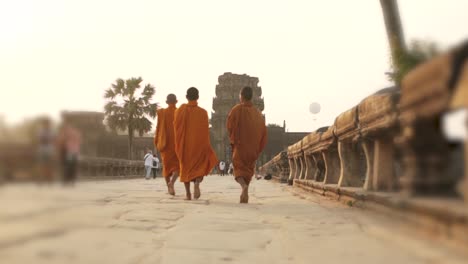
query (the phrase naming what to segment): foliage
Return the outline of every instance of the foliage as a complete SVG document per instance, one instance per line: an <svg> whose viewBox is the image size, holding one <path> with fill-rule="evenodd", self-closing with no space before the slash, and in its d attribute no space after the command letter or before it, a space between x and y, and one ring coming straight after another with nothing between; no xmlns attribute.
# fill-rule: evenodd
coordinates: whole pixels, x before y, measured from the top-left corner
<svg viewBox="0 0 468 264"><path fill-rule="evenodd" d="M395 82L396 84L400 84L405 75L417 66L422 63L434 57L439 54L439 48L437 44L433 42L417 40L413 40L407 50L407 51L400 50L396 51L395 61L392 64L392 68L393 72L389 74L389 80Z"/></svg>
<svg viewBox="0 0 468 264"><path fill-rule="evenodd" d="M113 130L127 130L129 139L129 159L132 159L133 147L133 140L135 132L138 132L140 136L150 131L152 126L152 124L148 117L155 118L157 105L150 102L155 92L155 88L150 84L146 84L141 92L139 93L143 79L139 77L125 80L119 78L112 84L111 88L107 89L104 96L107 102L104 108L108 126Z"/></svg>
<svg viewBox="0 0 468 264"><path fill-rule="evenodd" d="M267 127L272 127L272 128L276 127L277 128L282 127L280 125L271 123L272 124L268 124Z"/></svg>

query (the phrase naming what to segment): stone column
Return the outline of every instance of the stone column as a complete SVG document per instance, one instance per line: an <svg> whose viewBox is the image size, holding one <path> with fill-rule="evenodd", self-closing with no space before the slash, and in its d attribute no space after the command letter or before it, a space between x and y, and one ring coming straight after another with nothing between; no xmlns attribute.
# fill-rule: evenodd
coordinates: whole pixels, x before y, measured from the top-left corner
<svg viewBox="0 0 468 264"><path fill-rule="evenodd" d="M325 165L325 169L324 184L338 184L339 179L340 175L340 161L336 145L331 145L328 149L323 151L322 154Z"/></svg>
<svg viewBox="0 0 468 264"><path fill-rule="evenodd" d="M285 183L288 182L289 170L290 170L289 163L285 162L284 165L281 161L280 166L280 177L279 175L280 181L281 183Z"/></svg>
<svg viewBox="0 0 468 264"><path fill-rule="evenodd" d="M304 154L303 153L300 157L299 155L299 160L301 168L300 175L299 174L299 179L304 180L306 177L306 163Z"/></svg>
<svg viewBox="0 0 468 264"><path fill-rule="evenodd" d="M319 182L321 182L325 179L323 179L325 172L324 173L324 168L322 168L323 162L322 154L319 152L320 153L316 153L312 154L312 162L315 169L312 175L313 180Z"/></svg>
<svg viewBox="0 0 468 264"><path fill-rule="evenodd" d="M395 188L396 182L394 171L394 147L392 139L386 138L382 138L375 141L374 148L374 162L373 166L374 170L373 190L380 190L389 191Z"/></svg>
<svg viewBox="0 0 468 264"><path fill-rule="evenodd" d="M399 178L403 193L410 195L417 193L433 193L453 189L456 180L454 176L447 174L447 164L449 161L449 152L447 143L441 131L440 120L417 120L409 126L402 127L403 133L403 138L401 143L403 167L404 169L403 175Z"/></svg>
<svg viewBox="0 0 468 264"><path fill-rule="evenodd" d="M290 169L288 179L288 183L289 185L293 185L294 178L295 174L295 163L293 158L288 158L289 165Z"/></svg>
<svg viewBox="0 0 468 264"><path fill-rule="evenodd" d="M300 164L300 163L297 157L294 158L295 168L295 172L293 180L298 179L300 174L301 169Z"/></svg>
<svg viewBox="0 0 468 264"><path fill-rule="evenodd" d="M366 179L364 185L364 189L367 190L374 190L373 184L375 171L374 173L374 143L371 139L367 139L362 142L362 146L365 154L366 160L367 169L366 170Z"/></svg>
<svg viewBox="0 0 468 264"><path fill-rule="evenodd" d="M356 146L352 142L346 141L339 141L338 145L338 149L339 153L341 169L340 174L340 178L338 184L339 187L362 187L363 185L362 181L360 177L360 158L359 153L356 149Z"/></svg>
<svg viewBox="0 0 468 264"><path fill-rule="evenodd" d="M464 156L464 172L465 170L464 185L463 190L462 190L465 201L465 204L468 205L468 111L467 109L466 124L466 131L467 137L464 143L464 147L465 151Z"/></svg>
<svg viewBox="0 0 468 264"><path fill-rule="evenodd" d="M315 165L312 157L311 154L304 154L305 159L306 163L306 170L305 179L308 180L313 180L315 175L316 167Z"/></svg>

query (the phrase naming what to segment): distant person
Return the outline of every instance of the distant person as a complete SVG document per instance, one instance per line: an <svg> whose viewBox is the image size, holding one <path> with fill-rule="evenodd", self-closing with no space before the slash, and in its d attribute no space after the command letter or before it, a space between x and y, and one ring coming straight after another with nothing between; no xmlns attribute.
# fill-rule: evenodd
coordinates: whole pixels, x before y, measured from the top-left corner
<svg viewBox="0 0 468 264"><path fill-rule="evenodd" d="M249 87L244 87L240 93L240 104L234 106L229 114L227 122L227 127L233 152L232 160L234 168L234 176L237 182L241 185L242 191L240 198L240 203L248 203L249 198L248 193L248 188L255 171L256 161L266 145L267 139L267 135L264 117L258 109L252 104L253 90Z"/></svg>
<svg viewBox="0 0 468 264"><path fill-rule="evenodd" d="M53 178L53 169L55 148L54 147L55 140L55 136L50 119L45 118L40 122L40 127L37 134L36 142L37 160L39 172L39 182L52 182Z"/></svg>
<svg viewBox="0 0 468 264"><path fill-rule="evenodd" d="M223 176L225 176L225 169L226 165L224 161L221 161L219 164L220 175Z"/></svg>
<svg viewBox="0 0 468 264"><path fill-rule="evenodd" d="M168 106L166 109L161 109L157 111L157 124L154 141L155 146L161 154L163 169L163 176L166 182L169 195L175 195L174 185L179 175L179 160L176 153L175 146L174 121L174 117L176 109L177 99L174 94L169 94L166 99L166 102Z"/></svg>
<svg viewBox="0 0 468 264"><path fill-rule="evenodd" d="M64 123L57 140L59 149L60 159L62 167L63 173L62 179L64 184L72 184L76 181L78 164L81 142L81 136L79 132L68 123Z"/></svg>
<svg viewBox="0 0 468 264"><path fill-rule="evenodd" d="M180 162L180 179L184 184L186 191L186 199L191 201L190 182L194 182L194 198L197 199L201 196L200 184L205 176L209 174L212 169L219 163L210 143L209 122L207 111L198 106L197 101L199 97L199 93L196 88L192 87L187 90L186 96L188 103L181 106L175 112L174 124L175 134L175 149Z"/></svg>
<svg viewBox="0 0 468 264"><path fill-rule="evenodd" d="M155 179L156 178L159 171L160 166L160 162L157 156L155 155L157 154L153 154L153 165L152 169L153 179Z"/></svg>
<svg viewBox="0 0 468 264"><path fill-rule="evenodd" d="M147 153L144 157L145 175L146 180L149 180L151 177L152 169L154 160L152 151L148 149L147 152Z"/></svg>
<svg viewBox="0 0 468 264"><path fill-rule="evenodd" d="M232 161L229 166L228 174L233 175L234 169Z"/></svg>

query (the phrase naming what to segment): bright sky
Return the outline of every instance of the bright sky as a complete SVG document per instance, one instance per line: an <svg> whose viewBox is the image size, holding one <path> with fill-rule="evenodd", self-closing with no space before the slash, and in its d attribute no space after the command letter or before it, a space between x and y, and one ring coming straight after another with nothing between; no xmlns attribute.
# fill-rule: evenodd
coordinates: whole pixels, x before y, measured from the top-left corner
<svg viewBox="0 0 468 264"><path fill-rule="evenodd" d="M104 104L103 93L115 79L142 76L144 81L156 85L155 102L163 102L166 95L173 91L183 102L186 89L191 86L199 88L201 95L200 105L210 111L218 76L227 71L259 77L265 99L265 111L267 122L281 124L286 119L290 131L310 131L333 122L335 116L355 105L366 96L388 85L385 74L389 69L388 45L379 1L314 0L173 0L169 1L137 0L0 0L0 81L1 85L0 110L10 122L16 122L25 117L46 113L56 117L62 109L73 110L102 111ZM461 41L466 37L468 0L399 0L400 9L407 39L427 39L436 41L446 47ZM315 101L322 105L322 112L314 117L308 111L309 104Z"/></svg>

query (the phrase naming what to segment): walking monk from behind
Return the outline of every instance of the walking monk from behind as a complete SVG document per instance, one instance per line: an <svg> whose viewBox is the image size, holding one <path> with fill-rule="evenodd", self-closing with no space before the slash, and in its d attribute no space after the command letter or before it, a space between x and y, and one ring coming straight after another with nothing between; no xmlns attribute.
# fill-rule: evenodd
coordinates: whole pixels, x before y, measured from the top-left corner
<svg viewBox="0 0 468 264"><path fill-rule="evenodd" d="M177 99L174 94L168 94L166 102L169 106L165 109L161 109L157 111L157 126L154 141L155 146L161 154L163 165L163 177L165 178L169 194L175 195L174 184L179 174L179 161L175 149L174 118L176 109Z"/></svg>
<svg viewBox="0 0 468 264"><path fill-rule="evenodd" d="M180 167L180 181L184 183L186 191L186 199L191 200L190 182L194 182L194 198L197 199L201 196L200 185L204 176L208 175L218 162L217 158L210 144L209 123L207 111L197 105L197 101L199 97L199 93L196 88L192 87L187 90L186 97L189 103L181 105L175 112L174 124L175 134L175 147L177 155L179 159Z"/></svg>
<svg viewBox="0 0 468 264"><path fill-rule="evenodd" d="M252 103L253 91L251 87L245 87L241 90L240 97L240 104L233 107L228 117L227 126L233 153L232 160L235 180L242 186L242 192L240 198L240 203L248 203L249 198L248 193L248 188L255 171L256 161L266 145L267 137L265 122L263 115Z"/></svg>

